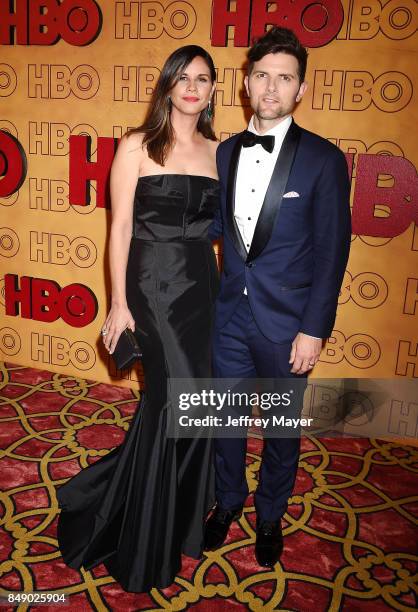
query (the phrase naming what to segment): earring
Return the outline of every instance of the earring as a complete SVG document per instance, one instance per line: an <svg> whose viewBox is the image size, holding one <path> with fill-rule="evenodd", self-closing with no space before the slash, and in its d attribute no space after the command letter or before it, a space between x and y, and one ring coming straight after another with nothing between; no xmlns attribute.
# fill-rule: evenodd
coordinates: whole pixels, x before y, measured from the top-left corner
<svg viewBox="0 0 418 612"><path fill-rule="evenodd" d="M213 111L211 105L211 101L210 99L206 110L207 117L209 120L211 119L213 115Z"/></svg>

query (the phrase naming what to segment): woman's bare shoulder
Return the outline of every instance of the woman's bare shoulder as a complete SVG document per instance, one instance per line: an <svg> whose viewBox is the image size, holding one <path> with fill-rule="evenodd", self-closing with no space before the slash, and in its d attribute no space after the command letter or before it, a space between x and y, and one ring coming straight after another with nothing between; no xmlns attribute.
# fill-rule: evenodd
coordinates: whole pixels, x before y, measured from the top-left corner
<svg viewBox="0 0 418 612"><path fill-rule="evenodd" d="M137 173L146 156L146 150L143 143L144 134L139 132L128 132L123 135L118 144L114 162L118 166L122 165L134 168Z"/></svg>
<svg viewBox="0 0 418 612"><path fill-rule="evenodd" d="M209 140L208 138L207 142L210 150L214 155L220 143L220 141L218 140Z"/></svg>
<svg viewBox="0 0 418 612"><path fill-rule="evenodd" d="M131 131L125 133L120 140L119 145L123 147L127 152L137 152L142 153L144 150L143 142L144 138L144 132L137 132Z"/></svg>

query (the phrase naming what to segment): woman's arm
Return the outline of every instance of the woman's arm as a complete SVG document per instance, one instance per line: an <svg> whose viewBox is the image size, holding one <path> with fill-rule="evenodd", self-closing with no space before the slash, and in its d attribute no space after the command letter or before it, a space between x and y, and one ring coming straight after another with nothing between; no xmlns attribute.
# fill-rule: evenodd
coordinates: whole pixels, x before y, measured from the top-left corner
<svg viewBox="0 0 418 612"><path fill-rule="evenodd" d="M134 134L128 138L125 134L120 141L112 166L110 177L110 187L112 218L109 246L109 261L111 281L111 308L103 326L107 333L103 338L106 348L112 353L122 331L128 326L133 332L135 328L135 321L128 307L126 299L126 270L129 250L132 233L132 225L134 197L143 156L142 147L142 135Z"/></svg>

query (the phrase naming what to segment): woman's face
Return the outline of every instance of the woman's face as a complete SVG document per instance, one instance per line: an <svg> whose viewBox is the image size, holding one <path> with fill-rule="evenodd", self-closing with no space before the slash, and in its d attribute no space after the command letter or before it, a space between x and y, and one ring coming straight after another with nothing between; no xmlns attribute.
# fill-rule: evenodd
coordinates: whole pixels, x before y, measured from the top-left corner
<svg viewBox="0 0 418 612"><path fill-rule="evenodd" d="M212 83L209 66L202 57L197 56L186 66L178 81L170 91L170 95L172 106L182 113L190 115L200 114L201 111L206 108L212 96L216 83Z"/></svg>

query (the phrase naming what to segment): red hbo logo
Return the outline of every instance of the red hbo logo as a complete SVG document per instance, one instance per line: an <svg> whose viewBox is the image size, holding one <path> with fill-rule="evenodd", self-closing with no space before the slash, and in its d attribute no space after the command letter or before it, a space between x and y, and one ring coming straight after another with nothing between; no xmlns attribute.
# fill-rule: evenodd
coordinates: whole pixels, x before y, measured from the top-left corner
<svg viewBox="0 0 418 612"><path fill-rule="evenodd" d="M74 327L84 327L94 320L98 311L97 299L89 288L79 283L73 283L63 288L55 281L47 279L34 278L27 276L21 277L21 289L18 288L18 276L13 274L5 274L5 293L6 315L18 317L20 305L21 317L44 322L54 322L60 317L68 324Z"/></svg>
<svg viewBox="0 0 418 612"><path fill-rule="evenodd" d="M9 45L16 43L20 45L53 45L61 38L70 45L81 46L91 43L100 33L102 22L101 10L94 0L64 0L60 3L56 0L44 0L36 2L21 0L14 3L4 1L0 3L0 44ZM12 9L15 3L15 10Z"/></svg>
<svg viewBox="0 0 418 612"><path fill-rule="evenodd" d="M359 154L357 161L357 174L354 193L352 215L352 233L357 234L385 238L392 238L406 231L412 223L418 223L418 183L416 169L410 161L401 157L382 155L369 155ZM384 187L378 182L383 174L393 179L393 186ZM351 153L347 155L351 174L353 166L354 157ZM378 216L379 206L383 205L388 214Z"/></svg>
<svg viewBox="0 0 418 612"><path fill-rule="evenodd" d="M212 14L212 46L226 46L229 26L234 26L234 46L249 46L249 41L263 35L268 25L277 25L292 29L304 45L311 47L317 47L325 45L335 38L343 24L344 14L341 0L323 0L319 1L305 0L282 0L274 2L268 2L264 0L237 0L235 9L231 8L226 0L214 0Z"/></svg>
<svg viewBox="0 0 418 612"><path fill-rule="evenodd" d="M26 177L27 169L27 160L25 152L19 141L10 133L0 130L0 197L6 197L16 192L23 183Z"/></svg>

